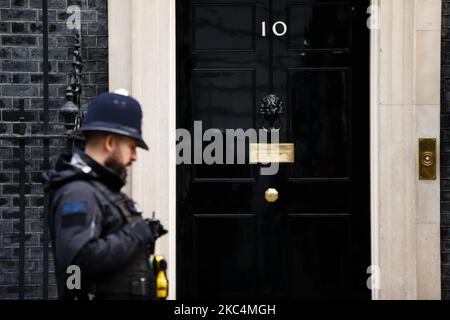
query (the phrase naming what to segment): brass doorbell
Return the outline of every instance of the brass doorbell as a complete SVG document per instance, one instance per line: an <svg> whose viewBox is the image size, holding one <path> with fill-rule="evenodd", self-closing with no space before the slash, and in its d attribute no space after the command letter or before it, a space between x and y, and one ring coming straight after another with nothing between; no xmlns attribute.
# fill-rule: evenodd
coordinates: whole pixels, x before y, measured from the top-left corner
<svg viewBox="0 0 450 320"><path fill-rule="evenodd" d="M419 139L419 176L420 180L436 180L436 164L437 160L436 145L436 139Z"/></svg>

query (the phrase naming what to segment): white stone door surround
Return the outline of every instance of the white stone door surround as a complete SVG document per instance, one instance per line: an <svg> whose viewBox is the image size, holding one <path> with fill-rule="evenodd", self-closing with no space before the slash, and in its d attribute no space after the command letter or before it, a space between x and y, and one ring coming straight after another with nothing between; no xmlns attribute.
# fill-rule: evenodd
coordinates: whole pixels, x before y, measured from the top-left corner
<svg viewBox="0 0 450 320"><path fill-rule="evenodd" d="M371 276L378 276L377 286L372 291L374 299L441 299L440 254L440 177L435 181L418 181L418 138L437 138L440 143L440 94L441 0L372 0L372 17L379 17L379 29L374 28L371 33L371 214L372 263L379 272ZM130 183L126 189L140 204L146 216L151 216L154 211L171 232L158 242L157 251L166 255L169 264L170 298L175 299L176 253L176 173L175 169L176 31L175 0L108 0L109 38L109 67L110 91L125 88L142 103L144 110L144 136L150 147L150 152L139 152L139 161L133 166Z"/></svg>

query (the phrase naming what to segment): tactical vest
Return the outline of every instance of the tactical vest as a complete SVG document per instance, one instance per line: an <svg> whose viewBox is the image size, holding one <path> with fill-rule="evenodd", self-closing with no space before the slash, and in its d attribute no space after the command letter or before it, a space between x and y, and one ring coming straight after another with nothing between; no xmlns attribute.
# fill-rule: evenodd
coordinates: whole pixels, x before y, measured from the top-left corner
<svg viewBox="0 0 450 320"><path fill-rule="evenodd" d="M98 299L108 299L115 296L129 297L133 299L156 299L156 291L155 276L149 264L149 258L152 253L150 248L144 248L136 254L135 258L124 266L111 273L93 279L89 279L91 292ZM99 195L103 198L101 202L105 202L111 205L111 209L118 211L111 213L121 215L127 222L131 222L141 216L141 212L137 210L132 200L122 193L113 193L108 188L98 181L90 180L89 182L95 189L99 191ZM106 236L107 234L101 235Z"/></svg>

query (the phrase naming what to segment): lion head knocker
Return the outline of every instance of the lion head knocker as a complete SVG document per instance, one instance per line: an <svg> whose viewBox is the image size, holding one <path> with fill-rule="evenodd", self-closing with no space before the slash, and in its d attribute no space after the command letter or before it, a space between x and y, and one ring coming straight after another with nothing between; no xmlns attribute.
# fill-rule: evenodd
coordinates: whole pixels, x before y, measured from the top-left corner
<svg viewBox="0 0 450 320"><path fill-rule="evenodd" d="M271 95L266 96L261 99L260 106L260 112L264 117L264 123L263 128L266 123L268 124L268 129L271 130L275 129L275 123L283 113L283 101L279 97L274 94L269 94Z"/></svg>

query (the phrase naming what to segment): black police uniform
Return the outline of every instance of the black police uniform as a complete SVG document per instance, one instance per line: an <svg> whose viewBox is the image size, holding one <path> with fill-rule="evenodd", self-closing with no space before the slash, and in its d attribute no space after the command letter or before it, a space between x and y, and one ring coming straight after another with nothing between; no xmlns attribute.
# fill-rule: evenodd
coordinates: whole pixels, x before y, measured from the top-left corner
<svg viewBox="0 0 450 320"><path fill-rule="evenodd" d="M110 168L102 166L78 148L72 155L62 155L58 160L55 169L44 173L45 187L52 197L49 220L55 257L55 269L58 282L58 292L61 298L80 299L88 298L89 294L95 294L95 299L155 299L155 282L154 275L149 265L149 259L155 238L145 221L131 199L119 190L125 185L125 178ZM81 290L69 290L66 285L67 269L71 265L79 266L81 271Z"/></svg>
<svg viewBox="0 0 450 320"><path fill-rule="evenodd" d="M58 291L61 298L85 299L90 294L94 294L96 299L155 299L155 282L154 275L149 265L149 259L155 239L151 231L132 201L124 194L120 192L125 183L124 178L112 170L99 164L79 149L72 155L64 155L59 158L55 169L43 174L46 181L45 187L52 197L49 219L56 264L55 268L58 282ZM81 271L81 290L69 290L66 285L67 269L71 265L79 266Z"/></svg>
<svg viewBox="0 0 450 320"><path fill-rule="evenodd" d="M149 259L154 247L155 239L167 232L158 221L145 221L135 206L133 201L120 191L125 183L126 171L122 168L111 168L102 166L80 150L76 150L73 155L61 156L54 170L44 173L45 187L50 196L50 207L49 222L55 256L56 272L58 283L58 291L61 298L87 298L92 292L97 299L150 299L156 297L154 275L149 266ZM105 93L98 96L90 105L84 123L78 132L107 132L127 136L134 139L139 147L149 150L142 137L142 110L140 105L133 97L112 93ZM66 284L67 268L73 264L81 269L81 290L69 290Z"/></svg>

